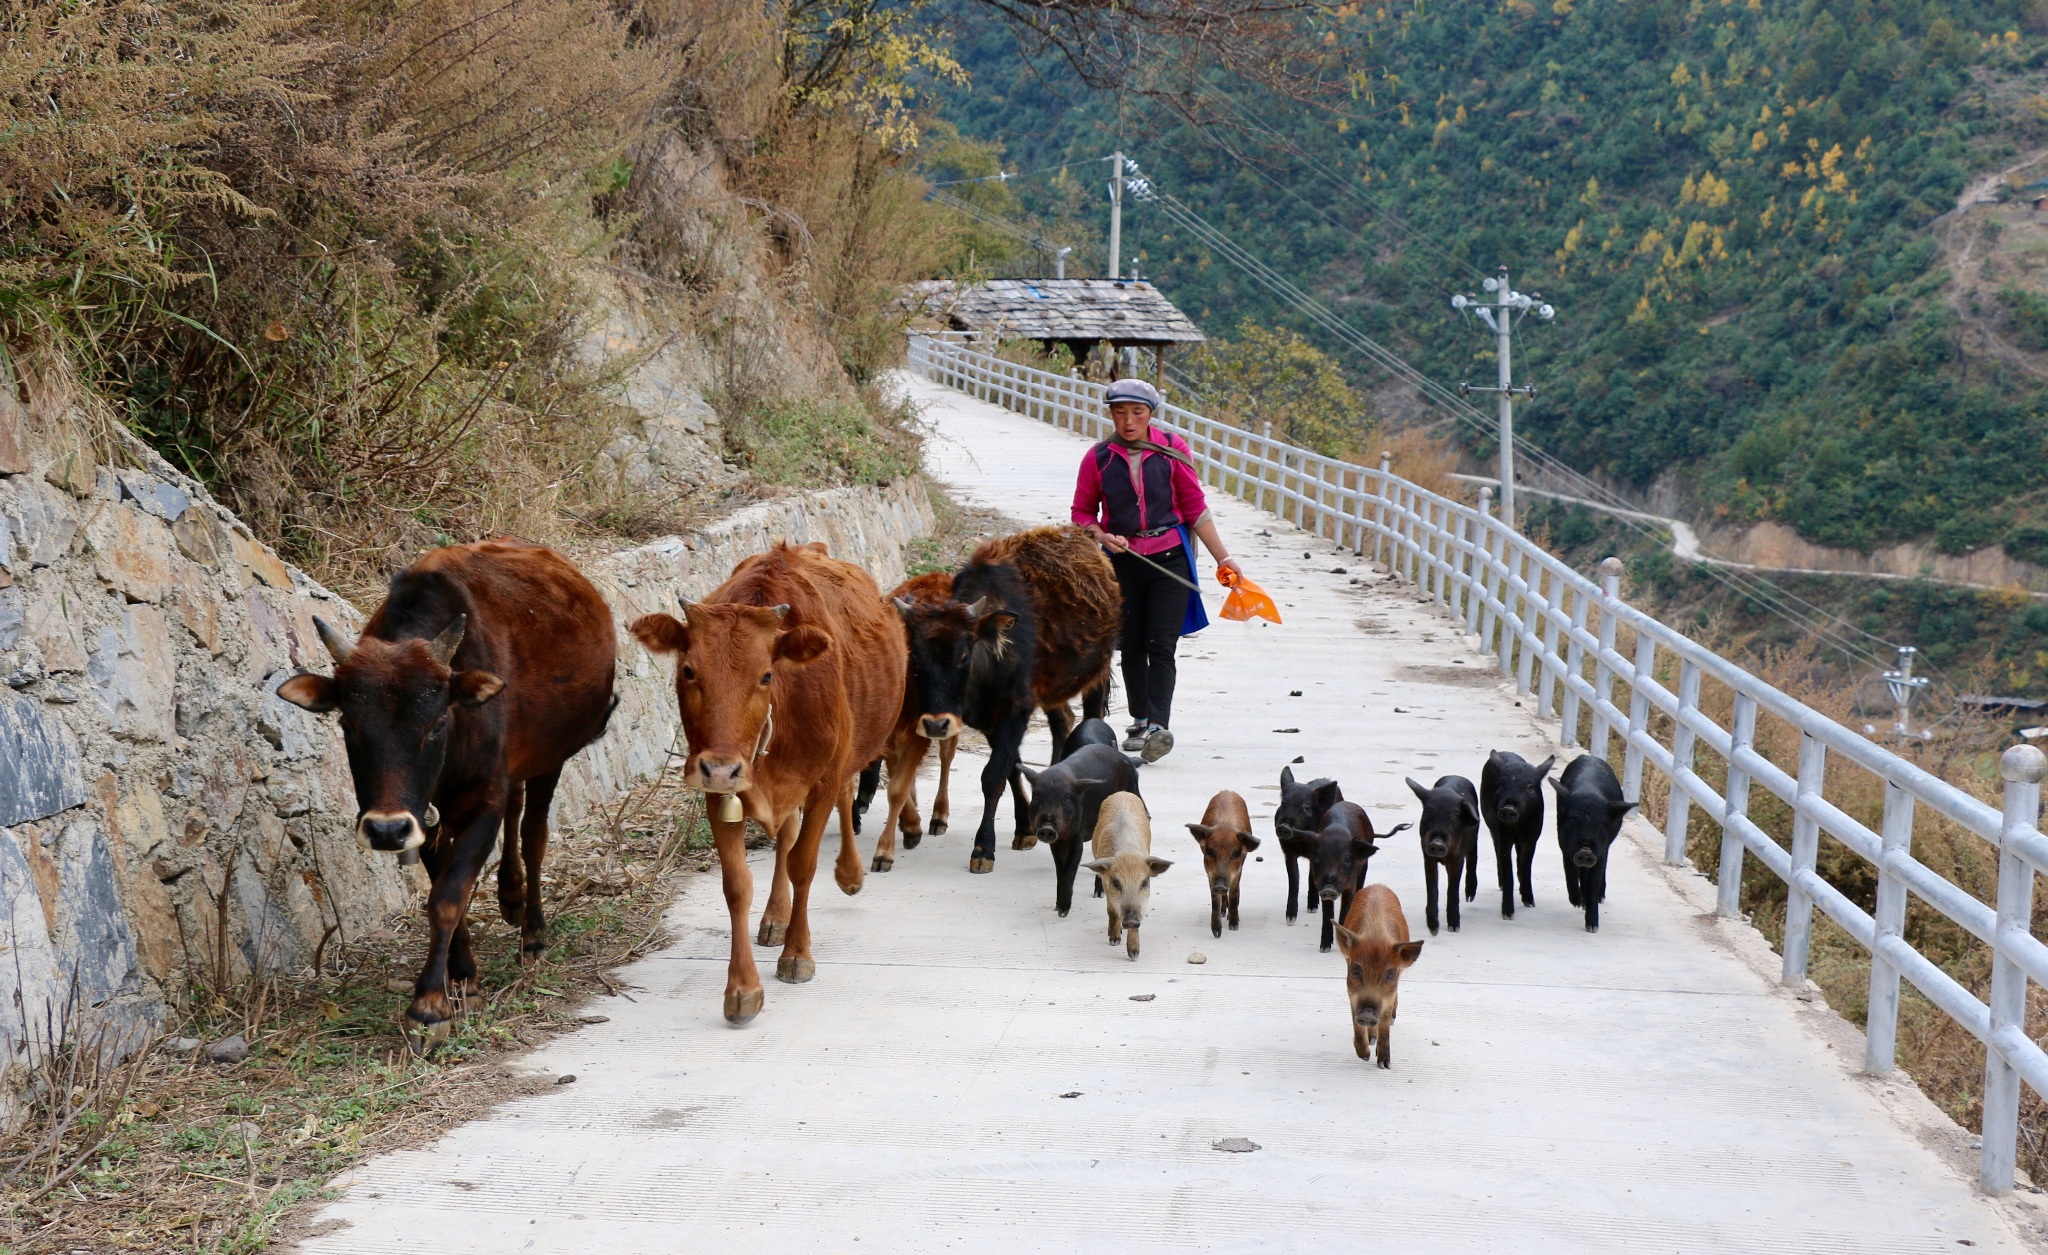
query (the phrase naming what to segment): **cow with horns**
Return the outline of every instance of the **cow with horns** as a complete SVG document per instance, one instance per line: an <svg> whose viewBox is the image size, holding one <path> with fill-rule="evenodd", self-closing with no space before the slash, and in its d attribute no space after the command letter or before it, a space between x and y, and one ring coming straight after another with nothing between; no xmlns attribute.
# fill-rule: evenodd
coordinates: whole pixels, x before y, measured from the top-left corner
<svg viewBox="0 0 2048 1255"><path fill-rule="evenodd" d="M704 601L684 606L682 618L656 612L633 621L631 632L649 651L677 655L676 686L688 752L684 782L722 799L709 808L733 933L723 1013L731 1023L746 1023L759 1013L765 999L746 932L753 887L744 849L745 819L751 818L776 839L775 879L760 925L760 944L783 944L776 975L789 984L807 981L815 974L807 906L826 818L838 806L841 842L834 877L848 895L859 891L864 875L852 824L855 775L885 749L903 702L907 650L901 623L865 569L828 557L823 544L782 545L744 561Z"/></svg>
<svg viewBox="0 0 2048 1255"><path fill-rule="evenodd" d="M984 807L969 863L971 873L993 872L996 815L1006 787L1014 799L1017 850L1035 846L1019 765L1021 742L1034 709L1044 710L1053 735L1051 762L1064 758L1074 725L1068 702L1080 695L1085 718L1100 718L1107 705L1110 666L1120 629L1121 602L1112 567L1100 548L1076 527L1039 528L982 542L953 581L950 601L896 601L908 633L911 671L922 708L916 726L929 739L945 741L970 725L986 735L992 755L981 776Z"/></svg>
<svg viewBox="0 0 2048 1255"><path fill-rule="evenodd" d="M522 929L521 962L536 962L548 946L540 886L551 802L564 762L603 734L613 705L616 641L611 614L601 595L564 557L546 548L508 538L434 550L392 579L385 599L354 643L317 617L315 625L336 666L331 677L302 672L281 684L277 695L316 714L338 710L359 808L357 836L364 848L423 859L432 881L426 908L432 942L405 1018L408 1029L423 1045L446 1038L456 1012L449 992L472 992L478 974L465 918L470 896L502 828L505 838L499 873L499 902L506 921Z"/></svg>

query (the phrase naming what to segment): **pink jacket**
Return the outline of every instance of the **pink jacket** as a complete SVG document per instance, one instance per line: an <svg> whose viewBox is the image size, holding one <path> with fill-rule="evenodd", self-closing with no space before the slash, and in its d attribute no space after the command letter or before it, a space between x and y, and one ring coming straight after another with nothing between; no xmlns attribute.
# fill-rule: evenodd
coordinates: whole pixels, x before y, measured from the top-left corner
<svg viewBox="0 0 2048 1255"><path fill-rule="evenodd" d="M1075 526L1106 525L1101 470L1093 448L1082 460L1070 515ZM1184 524L1192 528L1207 516L1206 497L1198 475L1190 466L1168 458L1171 465L1171 481L1175 508ZM1130 477L1134 487L1142 482L1144 461L1164 457L1148 451L1127 452L1113 447L1110 465L1117 468L1120 456L1125 465L1117 469ZM1148 556L1167 551L1182 543L1176 531L1157 536L1130 538L1132 551ZM1191 450L1183 437L1149 426L1144 439L1186 453ZM1144 492L1137 491L1141 514L1144 508ZM1151 530L1149 520L1140 530Z"/></svg>

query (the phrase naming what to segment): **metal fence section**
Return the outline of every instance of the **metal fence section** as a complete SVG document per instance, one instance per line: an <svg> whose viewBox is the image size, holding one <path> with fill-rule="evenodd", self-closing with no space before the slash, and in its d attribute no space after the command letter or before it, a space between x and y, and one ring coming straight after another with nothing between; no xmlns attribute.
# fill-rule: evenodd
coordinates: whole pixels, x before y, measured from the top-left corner
<svg viewBox="0 0 2048 1255"><path fill-rule="evenodd" d="M1901 977L1986 1045L1980 1187L2001 1194L2014 1185L2021 1082L2048 1096L2048 1056L2025 1030L2028 983L2048 986L2048 947L2030 933L2036 874L2048 874L2048 838L2040 829L2040 787L2048 762L2033 746L2015 745L2002 756L2003 809L1996 809L1798 701L1618 598L1622 564L1609 557L1595 580L1579 573L1496 518L1486 491L1476 508L1432 493L1391 473L1333 459L1169 405L1160 423L1186 436L1207 482L1387 568L1436 600L1480 640L1544 718L1559 718L1563 744L1577 745L1583 712L1589 751L1605 757L1611 736L1622 738L1624 792L1639 800L1646 764L1670 782L1663 858L1681 865L1693 806L1721 828L1718 913L1739 918L1743 864L1753 857L1788 886L1782 980L1804 982L1816 907L1871 955L1865 1070L1881 1076L1894 1066ZM980 350L969 335L913 335L908 365L922 376L1068 431L1099 439L1110 432L1100 384L1015 363ZM1988 906L1912 857L1913 815L1922 806L1989 842L1999 852L1996 903ZM1909 894L1951 920L1991 949L1990 1002L1983 1002L1914 947L1904 934ZM1875 912L1865 912L1815 870L1821 835L1829 836L1875 867ZM1829 762L1851 765L1885 784L1879 832L1829 802L1823 787ZM1801 738L1796 773L1788 773L1754 748L1759 713L1779 719ZM1789 844L1780 844L1752 820L1752 791L1759 788L1781 800L1794 818ZM1731 726L1724 728L1700 708L1701 680L1711 679L1733 693ZM1717 792L1695 769L1702 752L1725 766L1725 791ZM1677 660L1676 692L1658 679L1659 657ZM1669 748L1652 735L1653 711L1672 726ZM1617 651L1618 626L1635 635L1633 657ZM1627 709L1613 699L1617 681L1630 690Z"/></svg>

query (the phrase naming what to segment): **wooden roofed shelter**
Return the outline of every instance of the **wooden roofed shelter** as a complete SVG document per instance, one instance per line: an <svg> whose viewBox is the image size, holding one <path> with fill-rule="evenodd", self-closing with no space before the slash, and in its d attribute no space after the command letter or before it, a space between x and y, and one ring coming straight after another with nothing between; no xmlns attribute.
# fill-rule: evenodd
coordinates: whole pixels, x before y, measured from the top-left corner
<svg viewBox="0 0 2048 1255"><path fill-rule="evenodd" d="M1207 336L1151 283L1145 280L1005 278L965 286L942 281L920 286L926 307L958 330L991 332L1006 338L1038 340L1049 352L1055 344L1065 344L1076 362L1084 361L1095 347L1106 342L1114 349L1139 348L1153 352L1157 384L1170 346L1205 342Z"/></svg>

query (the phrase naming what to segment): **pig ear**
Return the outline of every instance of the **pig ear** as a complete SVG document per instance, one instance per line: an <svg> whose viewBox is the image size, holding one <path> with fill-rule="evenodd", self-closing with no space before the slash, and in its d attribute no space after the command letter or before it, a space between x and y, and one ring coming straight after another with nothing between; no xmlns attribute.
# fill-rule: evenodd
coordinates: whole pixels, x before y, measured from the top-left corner
<svg viewBox="0 0 2048 1255"><path fill-rule="evenodd" d="M1292 787L1295 783L1295 779L1291 770L1291 766L1283 766L1280 781L1282 788Z"/></svg>
<svg viewBox="0 0 2048 1255"><path fill-rule="evenodd" d="M1018 770L1023 777L1035 790L1038 784L1040 773L1028 767L1019 766Z"/></svg>
<svg viewBox="0 0 2048 1255"><path fill-rule="evenodd" d="M1404 777L1404 782L1419 799L1426 803L1429 799L1430 792L1413 779Z"/></svg>
<svg viewBox="0 0 2048 1255"><path fill-rule="evenodd" d="M1610 813L1617 818L1624 816L1631 810L1635 809L1640 804L1633 802L1609 801Z"/></svg>
<svg viewBox="0 0 2048 1255"><path fill-rule="evenodd" d="M1555 778L1551 778L1549 782L1561 797L1567 796L1567 792L1560 779Z"/></svg>
<svg viewBox="0 0 2048 1255"><path fill-rule="evenodd" d="M1157 876L1172 866L1172 861L1152 855L1148 860L1148 865L1152 874Z"/></svg>
<svg viewBox="0 0 2048 1255"><path fill-rule="evenodd" d="M1206 825L1194 823L1187 823L1187 828L1198 842L1205 845L1211 838L1213 829Z"/></svg>
<svg viewBox="0 0 2048 1255"><path fill-rule="evenodd" d="M1490 750L1488 761L1491 764L1498 764L1501 760L1502 756L1500 750Z"/></svg>
<svg viewBox="0 0 2048 1255"><path fill-rule="evenodd" d="M1112 860L1106 859L1098 859L1082 865L1085 869L1098 875L1107 876L1112 868Z"/></svg>
<svg viewBox="0 0 2048 1255"><path fill-rule="evenodd" d="M1317 788L1313 796L1316 804L1319 808L1326 808L1343 799L1338 781L1329 781Z"/></svg>
<svg viewBox="0 0 2048 1255"><path fill-rule="evenodd" d="M1239 833L1238 842L1245 851L1256 851L1260 844L1260 838L1248 832Z"/></svg>
<svg viewBox="0 0 2048 1255"><path fill-rule="evenodd" d="M1400 966L1405 968L1413 965L1417 960L1424 943L1420 939L1401 944L1396 950L1397 960Z"/></svg>
<svg viewBox="0 0 2048 1255"><path fill-rule="evenodd" d="M1461 799L1461 813L1468 822L1475 824L1479 823L1481 818L1470 799Z"/></svg>
<svg viewBox="0 0 2048 1255"><path fill-rule="evenodd" d="M1360 937L1341 924L1334 925L1334 936L1340 947L1347 951L1359 945L1361 941Z"/></svg>
<svg viewBox="0 0 2048 1255"><path fill-rule="evenodd" d="M1547 775L1554 765L1556 760L1555 755L1551 755L1536 767L1540 778Z"/></svg>
<svg viewBox="0 0 2048 1255"><path fill-rule="evenodd" d="M1354 851L1368 858L1377 853L1377 847L1371 839L1358 837L1353 837L1351 844Z"/></svg>

